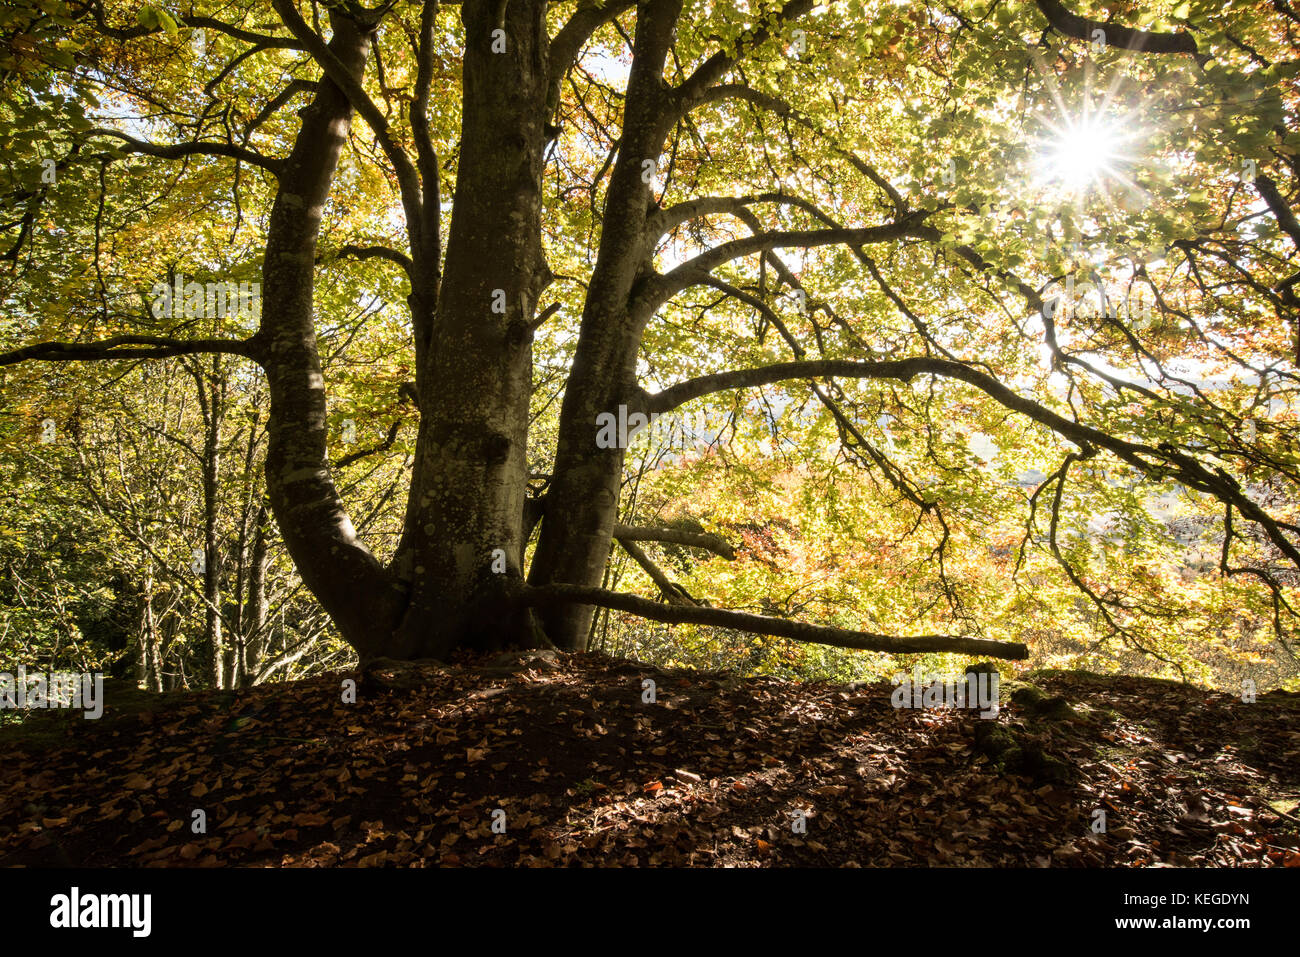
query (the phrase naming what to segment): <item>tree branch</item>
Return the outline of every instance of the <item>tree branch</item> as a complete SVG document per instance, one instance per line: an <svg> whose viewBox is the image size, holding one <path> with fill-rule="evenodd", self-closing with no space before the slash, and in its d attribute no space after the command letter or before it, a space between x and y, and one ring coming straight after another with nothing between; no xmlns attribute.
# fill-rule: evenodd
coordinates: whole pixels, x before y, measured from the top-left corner
<svg viewBox="0 0 1300 957"><path fill-rule="evenodd" d="M1087 450L1091 445L1103 448L1154 479L1172 478L1235 506L1242 515L1258 523L1289 560L1300 567L1300 550L1285 534L1279 523L1244 493L1239 482L1218 467L1212 471L1194 457L1165 442L1155 446L1130 442L1062 416L1035 401L1022 396L992 376L953 360L928 357L893 360L869 361L835 360L795 361L692 378L646 398L643 412L665 413L695 398L723 390L769 384L785 380L829 377L886 378L908 381L917 374L931 374L963 381L979 389L1006 408L1021 413Z"/></svg>
<svg viewBox="0 0 1300 957"><path fill-rule="evenodd" d="M734 55L719 51L711 56L673 91L673 107L677 118L689 111L707 94L711 86L719 80L749 51L765 42L785 24L799 18L813 8L815 0L791 0L775 16L770 23L759 26L738 39Z"/></svg>
<svg viewBox="0 0 1300 957"><path fill-rule="evenodd" d="M353 244L347 244L339 248L332 256L324 254L317 257L317 262L332 261L346 257L361 260L378 258L392 262L400 266L410 275L414 267L411 259L400 252L389 247L375 244L365 246Z"/></svg>
<svg viewBox="0 0 1300 957"><path fill-rule="evenodd" d="M303 92L315 92L317 84L313 81L298 79L294 79L287 86L264 106L248 125L245 130L245 139L249 136L297 94Z"/></svg>
<svg viewBox="0 0 1300 957"><path fill-rule="evenodd" d="M256 359L256 348L253 340L208 339L182 340L150 335L122 335L92 343L75 343L51 341L35 344L0 354L0 367L27 361L65 361L164 358L182 355L224 353Z"/></svg>
<svg viewBox="0 0 1300 957"><path fill-rule="evenodd" d="M334 470L339 470L355 462L367 457L384 452L391 448L399 433L401 425L401 419L393 421L385 438L380 442L370 447L364 448L348 454L339 459L333 466Z"/></svg>
<svg viewBox="0 0 1300 957"><path fill-rule="evenodd" d="M1058 0L1037 0L1037 5L1054 29L1066 36L1091 42L1095 30L1102 30L1107 44L1138 52L1177 54L1182 52L1198 56L1198 48L1194 37L1189 33L1181 30L1175 33L1160 33L1140 30L1086 18L1072 13Z"/></svg>
<svg viewBox="0 0 1300 957"><path fill-rule="evenodd" d="M1292 240L1297 250L1300 250L1300 224L1272 178L1260 172L1255 179L1256 189L1274 214L1280 226Z"/></svg>
<svg viewBox="0 0 1300 957"><path fill-rule="evenodd" d="M659 589L661 593L670 604L694 606L698 604L681 587L670 580L667 576L646 554L635 542L626 538L616 536L615 539L619 544L647 574Z"/></svg>
<svg viewBox="0 0 1300 957"><path fill-rule="evenodd" d="M713 269L729 261L759 252L765 252L776 248L797 247L805 248L842 243L854 246L876 243L918 235L918 227L928 212L918 212L895 222L873 227L832 229L768 231L730 241L705 251L652 281L648 291L651 304L657 307L685 288L704 281Z"/></svg>
<svg viewBox="0 0 1300 957"><path fill-rule="evenodd" d="M521 588L518 601L525 606L577 603L615 609L665 623L685 623L732 629L753 634L777 636L797 641L843 648L901 654L945 652L1017 660L1026 660L1029 651L1024 644L958 636L936 635L896 637L703 606L666 605L649 599L599 588L565 584Z"/></svg>
<svg viewBox="0 0 1300 957"><path fill-rule="evenodd" d="M302 45L292 38L278 37L247 30L210 17L192 15L175 17L178 24L186 27L212 29L236 39L269 47L302 50ZM92 0L78 9L77 14L90 13L100 33L117 40L127 40L162 32L163 26L147 27L137 24L123 28L113 27L108 24L104 11L102 0Z"/></svg>
<svg viewBox="0 0 1300 957"><path fill-rule="evenodd" d="M733 562L736 557L735 549L727 542L718 536L705 533L696 533L670 528L644 527L616 524L613 531L613 538L631 541L651 541L664 542L705 549Z"/></svg>
<svg viewBox="0 0 1300 957"><path fill-rule="evenodd" d="M164 158L174 159L197 155L206 155L233 158L265 170L278 178L283 168L282 161L269 158L249 148L229 143L194 141L176 144L155 144L140 140L120 131L104 128L96 128L87 132L86 136L103 136L116 138L125 143L125 151Z"/></svg>
<svg viewBox="0 0 1300 957"><path fill-rule="evenodd" d="M633 0L609 0L609 2L580 5L578 9L550 41L546 117L548 121L554 118L559 106L561 87L565 76L584 46L597 29L634 5Z"/></svg>
<svg viewBox="0 0 1300 957"><path fill-rule="evenodd" d="M769 192L755 195L739 197L701 197L676 204L651 214L647 219L646 229L649 235L658 238L684 222L712 214L727 213L735 214L751 205L771 203L793 206L815 213L817 208L805 199L781 192Z"/></svg>
<svg viewBox="0 0 1300 957"><path fill-rule="evenodd" d="M413 250L423 250L422 229L422 192L418 173L408 154L394 139L384 114L366 93L360 80L351 74L322 38L303 20L292 0L273 0L273 6L285 24L299 40L328 77L343 93L352 107L367 123L393 167L399 184L408 231L411 236Z"/></svg>
<svg viewBox="0 0 1300 957"><path fill-rule="evenodd" d="M419 235L422 247L412 250L426 275L411 275L413 289L423 286L425 297L435 298L440 285L441 255L441 239L440 176L439 161L430 129L428 115L432 82L435 68L435 37L438 0L425 0L422 12L417 53L417 73L410 110L412 136L416 146L418 168L421 180L421 219ZM432 310L432 301L426 306Z"/></svg>

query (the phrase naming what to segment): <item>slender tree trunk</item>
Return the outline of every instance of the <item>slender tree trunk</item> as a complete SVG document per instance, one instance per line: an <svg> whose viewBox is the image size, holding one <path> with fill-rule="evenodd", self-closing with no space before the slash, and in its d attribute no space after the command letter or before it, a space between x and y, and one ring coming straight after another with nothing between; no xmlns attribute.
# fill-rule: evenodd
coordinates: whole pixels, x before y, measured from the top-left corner
<svg viewBox="0 0 1300 957"><path fill-rule="evenodd" d="M241 666L244 686L250 685L258 673L266 640L268 605L266 594L266 578L269 562L269 550L266 525L267 517L266 508L264 504L259 509L256 517L247 588L246 602L241 615L243 660Z"/></svg>
<svg viewBox="0 0 1300 957"><path fill-rule="evenodd" d="M266 507L260 496L258 483L253 479L258 441L258 411L255 406L253 420L250 424L243 460L243 473L250 478L248 488L242 507L238 527L238 537L234 552L236 557L232 596L233 611L231 625L236 634L236 644L232 682L233 687L246 687L249 683L248 665L250 637L252 633L247 611L252 608L253 571L250 567L252 540L259 535L266 517Z"/></svg>
<svg viewBox="0 0 1300 957"><path fill-rule="evenodd" d="M138 674L139 679L149 691L158 692L162 691L161 674L159 656L159 642L157 624L153 607L154 576L151 569L146 575L143 583L142 592L140 635L140 666Z"/></svg>
<svg viewBox="0 0 1300 957"><path fill-rule="evenodd" d="M204 636L211 650L213 688L228 688L226 657L220 612L222 559L218 541L220 449L220 437L224 414L224 388L221 384L220 356L212 356L212 377L206 390L201 371L194 371L201 399L205 391L205 436L202 461L204 554L203 588L205 621Z"/></svg>

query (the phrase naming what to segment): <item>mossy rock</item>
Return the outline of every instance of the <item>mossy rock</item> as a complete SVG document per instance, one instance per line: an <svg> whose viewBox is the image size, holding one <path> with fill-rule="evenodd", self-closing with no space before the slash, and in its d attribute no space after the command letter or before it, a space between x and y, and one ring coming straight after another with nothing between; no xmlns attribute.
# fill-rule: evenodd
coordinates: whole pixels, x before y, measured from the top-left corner
<svg viewBox="0 0 1300 957"><path fill-rule="evenodd" d="M988 757L990 767L997 772L1025 775L1041 783L1066 784L1072 780L1073 768L1065 762L1045 753L1037 743L1021 738L1010 729L993 721L988 721L975 725L975 747L978 752Z"/></svg>
<svg viewBox="0 0 1300 957"><path fill-rule="evenodd" d="M1078 716L1067 700L1059 695L1048 695L1034 685L1017 682L1017 687L1011 691L1010 700L1025 711L1029 716L1051 720L1070 720Z"/></svg>
<svg viewBox="0 0 1300 957"><path fill-rule="evenodd" d="M1010 692L1010 700L1023 709L1031 712L1040 706L1047 696L1039 688L1030 684L1018 683Z"/></svg>
<svg viewBox="0 0 1300 957"><path fill-rule="evenodd" d="M1072 780L1074 772L1072 766L1063 761L1045 753L1036 747L1027 750L1023 763L1024 772L1038 782L1057 784L1066 784Z"/></svg>
<svg viewBox="0 0 1300 957"><path fill-rule="evenodd" d="M1017 742L1013 733L1005 727L992 720L981 720L975 727L975 742L976 750L994 760L998 759L1011 749L1017 747Z"/></svg>
<svg viewBox="0 0 1300 957"><path fill-rule="evenodd" d="M1065 698L1061 696L1050 696L1041 703L1038 713L1041 717L1051 720L1070 720L1078 717L1077 713Z"/></svg>

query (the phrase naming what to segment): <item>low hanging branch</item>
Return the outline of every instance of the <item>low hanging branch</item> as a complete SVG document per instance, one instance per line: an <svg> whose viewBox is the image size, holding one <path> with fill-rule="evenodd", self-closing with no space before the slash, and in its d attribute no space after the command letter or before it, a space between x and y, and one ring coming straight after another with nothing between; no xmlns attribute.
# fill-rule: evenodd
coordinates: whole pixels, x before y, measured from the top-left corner
<svg viewBox="0 0 1300 957"><path fill-rule="evenodd" d="M726 628L749 633L782 637L801 642L899 654L944 652L1016 660L1026 660L1029 651L1024 644L961 636L933 635L896 637L709 607L662 604L653 600L599 588L566 584L522 588L517 601L524 606L578 603L624 611L649 619L672 624L688 623Z"/></svg>
<svg viewBox="0 0 1300 957"><path fill-rule="evenodd" d="M388 432L383 440L369 447L358 450L341 457L334 465L334 469L340 469L355 462L373 455L388 451L393 445L399 433L402 421L398 419L392 423Z"/></svg>
<svg viewBox="0 0 1300 957"><path fill-rule="evenodd" d="M734 561L736 557L735 549L727 542L718 536L706 533L697 533L671 528L640 527L620 524L614 526L612 538L631 541L654 541L701 548L714 553L730 561Z"/></svg>

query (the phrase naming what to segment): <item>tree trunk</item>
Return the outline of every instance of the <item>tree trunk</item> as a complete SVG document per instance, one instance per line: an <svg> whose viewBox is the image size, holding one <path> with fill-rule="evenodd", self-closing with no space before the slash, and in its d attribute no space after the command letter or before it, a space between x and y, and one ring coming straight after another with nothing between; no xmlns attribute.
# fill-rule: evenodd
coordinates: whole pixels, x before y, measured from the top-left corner
<svg viewBox="0 0 1300 957"><path fill-rule="evenodd" d="M321 217L341 151L347 139L352 111L343 92L327 77L321 77L314 100L302 112L302 127L281 172L279 189L271 213L263 269L262 324L255 341L257 357L267 374L271 402L266 463L267 491L286 546L302 578L348 641L363 657L381 652L404 601L402 590L359 539L341 501L328 467L325 388L316 343L313 309L314 262ZM352 77L362 76L371 38L348 18L331 13L332 38L327 46Z"/></svg>
<svg viewBox="0 0 1300 957"><path fill-rule="evenodd" d="M540 641L528 609L516 610L506 595L521 579L527 430L532 368L532 316L550 277L541 248L541 188L548 67L545 0L517 0L510 5L474 0L461 5L465 32L462 134L454 211L440 283L429 205L438 203L436 193L422 197L423 215L413 232L412 316L421 420L403 535L391 568L385 570L358 539L327 469L325 399L312 318L313 265L320 216L353 112L337 84L323 77L283 171L271 218L263 275L263 320L258 351L271 387L267 479L269 497L288 549L304 581L361 657L443 657L454 647L486 649ZM353 22L335 15L330 49L353 78L363 73L370 40ZM423 188L429 192L438 172L422 157Z"/></svg>
<svg viewBox="0 0 1300 957"><path fill-rule="evenodd" d="M600 250L585 303L578 344L562 406L557 454L529 582L536 585L565 584L599 587L609 556L617 511L625 449L597 447L597 416L605 412L617 416L623 404L630 416L641 404L643 393L636 384L635 369L639 340L652 311L638 305L638 283L651 273L653 243L645 224L654 199L643 175L646 160L657 164L669 126L663 68L681 6L680 0L660 0L639 9L634 46L634 67L629 77L622 138L606 201ZM550 641L567 650L584 650L590 633L593 606L561 603L541 610L541 620Z"/></svg>
<svg viewBox="0 0 1300 957"><path fill-rule="evenodd" d="M220 611L223 557L220 553L217 533L219 514L220 438L224 415L225 399L220 356L212 356L212 377L207 386L198 366L193 371L206 421L202 463L204 559L202 594L204 599L204 638L210 648L213 688L222 689L230 686Z"/></svg>
<svg viewBox="0 0 1300 957"><path fill-rule="evenodd" d="M268 604L266 594L266 577L270 559L266 523L267 519L266 508L263 504L258 510L254 522L254 538L248 578L246 601L241 613L242 639L241 686L250 686L258 673L266 642Z"/></svg>
<svg viewBox="0 0 1300 957"><path fill-rule="evenodd" d="M385 654L392 657L442 657L454 646L485 650L536 642L528 610L515 611L505 595L510 584L521 581L528 415L532 370L532 321L538 299L551 279L541 248L541 186L548 51L544 0L516 0L505 7L505 20L494 19L505 5L469 1L461 7L466 37L461 145L452 222L429 348L416 358L421 421L403 539L395 571L410 587L410 602ZM505 30L504 50L493 51L495 29Z"/></svg>
<svg viewBox="0 0 1300 957"><path fill-rule="evenodd" d="M146 574L142 589L142 599L140 633L140 665L138 677L146 689L155 692L162 692L160 653L157 625L153 607L154 576L151 568Z"/></svg>

